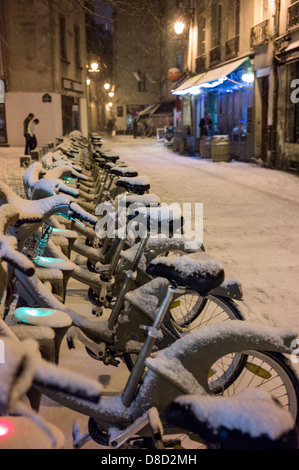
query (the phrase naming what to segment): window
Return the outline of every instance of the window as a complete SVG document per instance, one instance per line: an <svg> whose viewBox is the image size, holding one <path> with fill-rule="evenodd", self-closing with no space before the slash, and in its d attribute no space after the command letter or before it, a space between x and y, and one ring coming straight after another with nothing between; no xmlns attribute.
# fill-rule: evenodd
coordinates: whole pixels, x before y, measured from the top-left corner
<svg viewBox="0 0 299 470"><path fill-rule="evenodd" d="M77 67L81 67L80 47L80 27L77 25L75 25L74 28L74 45L75 59L75 63Z"/></svg>
<svg viewBox="0 0 299 470"><path fill-rule="evenodd" d="M236 0L235 9L235 36L239 36L240 34L240 0Z"/></svg>
<svg viewBox="0 0 299 470"><path fill-rule="evenodd" d="M212 46L213 48L220 45L221 44L222 26L222 7L221 3L217 2L213 2L212 7Z"/></svg>
<svg viewBox="0 0 299 470"><path fill-rule="evenodd" d="M267 0L263 0L262 5L263 10L262 15L262 19L263 21L269 18L269 1Z"/></svg>
<svg viewBox="0 0 299 470"><path fill-rule="evenodd" d="M147 91L146 88L146 73L141 71L138 71L138 88L137 88L139 92L143 92Z"/></svg>
<svg viewBox="0 0 299 470"><path fill-rule="evenodd" d="M60 16L59 27L60 25L60 51L61 59L63 60L67 60L67 56L66 39L66 21L64 16Z"/></svg>
<svg viewBox="0 0 299 470"><path fill-rule="evenodd" d="M221 43L222 24L222 5L220 4L218 4L217 13L217 36L216 34L217 40L217 45L220 45Z"/></svg>
<svg viewBox="0 0 299 470"><path fill-rule="evenodd" d="M198 27L198 55L204 55L205 53L206 32L206 20L204 16L200 16L199 18Z"/></svg>
<svg viewBox="0 0 299 470"><path fill-rule="evenodd" d="M117 106L116 110L117 112L117 117L123 117L123 106Z"/></svg>

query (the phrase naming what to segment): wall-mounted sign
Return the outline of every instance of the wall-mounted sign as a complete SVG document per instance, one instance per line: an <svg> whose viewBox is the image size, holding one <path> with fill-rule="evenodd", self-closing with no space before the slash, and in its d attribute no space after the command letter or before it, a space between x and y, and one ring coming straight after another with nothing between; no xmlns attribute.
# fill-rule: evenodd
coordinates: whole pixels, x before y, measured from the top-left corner
<svg viewBox="0 0 299 470"><path fill-rule="evenodd" d="M174 67L168 70L168 78L171 80L175 81L179 79L181 75L181 73L179 69Z"/></svg>
<svg viewBox="0 0 299 470"><path fill-rule="evenodd" d="M68 79L63 78L62 81L62 85L64 89L71 91L80 92L78 93L83 93L83 86L81 82L79 82Z"/></svg>
<svg viewBox="0 0 299 470"><path fill-rule="evenodd" d="M47 93L43 95L42 98L42 102L46 103L50 103L52 102L52 98L50 94Z"/></svg>

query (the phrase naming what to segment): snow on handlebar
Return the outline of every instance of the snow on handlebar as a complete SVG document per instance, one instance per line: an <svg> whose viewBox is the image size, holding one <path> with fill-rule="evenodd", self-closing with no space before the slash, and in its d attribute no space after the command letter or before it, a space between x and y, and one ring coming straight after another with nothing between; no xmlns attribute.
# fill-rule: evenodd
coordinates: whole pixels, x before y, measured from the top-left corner
<svg viewBox="0 0 299 470"><path fill-rule="evenodd" d="M0 181L0 206L7 203L13 205L16 210L25 213L34 213L42 216L43 220L47 220L51 215L59 214L69 219L77 219L80 221L84 221L92 225L96 224L98 219L80 207L71 196L65 195L56 195L37 200L26 200L17 195L4 183Z"/></svg>
<svg viewBox="0 0 299 470"><path fill-rule="evenodd" d="M0 238L0 261L4 261L22 271L26 276L31 276L35 273L35 269L33 263L24 255L18 252L17 241L15 237L11 236L1 235Z"/></svg>

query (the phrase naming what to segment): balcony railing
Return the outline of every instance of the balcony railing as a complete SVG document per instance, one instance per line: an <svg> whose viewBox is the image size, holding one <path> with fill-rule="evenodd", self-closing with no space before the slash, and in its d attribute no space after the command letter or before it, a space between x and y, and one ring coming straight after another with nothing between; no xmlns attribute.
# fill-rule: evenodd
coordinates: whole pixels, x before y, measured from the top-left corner
<svg viewBox="0 0 299 470"><path fill-rule="evenodd" d="M268 42L269 38L269 19L266 20L256 25L252 28L251 29L251 47L256 47L265 43Z"/></svg>
<svg viewBox="0 0 299 470"><path fill-rule="evenodd" d="M237 36L231 39L226 42L226 59L230 59L235 57L238 55L239 51L239 36Z"/></svg>
<svg viewBox="0 0 299 470"><path fill-rule="evenodd" d="M195 61L195 72L198 74L202 73L206 71L206 55L201 55L197 57Z"/></svg>
<svg viewBox="0 0 299 470"><path fill-rule="evenodd" d="M210 66L213 66L221 62L221 45L219 45L210 50Z"/></svg>
<svg viewBox="0 0 299 470"><path fill-rule="evenodd" d="M294 3L288 8L288 24L287 26L288 30L295 28L299 26L299 1L298 1Z"/></svg>

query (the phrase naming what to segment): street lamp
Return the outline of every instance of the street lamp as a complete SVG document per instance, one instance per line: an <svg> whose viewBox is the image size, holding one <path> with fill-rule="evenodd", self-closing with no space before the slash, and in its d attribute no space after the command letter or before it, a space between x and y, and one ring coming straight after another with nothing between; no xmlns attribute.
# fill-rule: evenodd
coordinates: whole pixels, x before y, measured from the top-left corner
<svg viewBox="0 0 299 470"><path fill-rule="evenodd" d="M110 89L110 84L109 83L105 83L104 86L104 87L106 90Z"/></svg>
<svg viewBox="0 0 299 470"><path fill-rule="evenodd" d="M114 92L112 91L111 90L108 94L108 96L112 98L114 96Z"/></svg>
<svg viewBox="0 0 299 470"><path fill-rule="evenodd" d="M110 108L114 105L113 104L112 102L109 102L108 105Z"/></svg>
<svg viewBox="0 0 299 470"><path fill-rule="evenodd" d="M177 35L181 35L183 33L185 26L185 24L180 20L178 21L174 24L174 28L175 32Z"/></svg>
<svg viewBox="0 0 299 470"><path fill-rule="evenodd" d="M89 85L90 85L91 80L88 78L86 80L86 84Z"/></svg>
<svg viewBox="0 0 299 470"><path fill-rule="evenodd" d="M89 72L99 72L99 64L95 61L91 63Z"/></svg>

